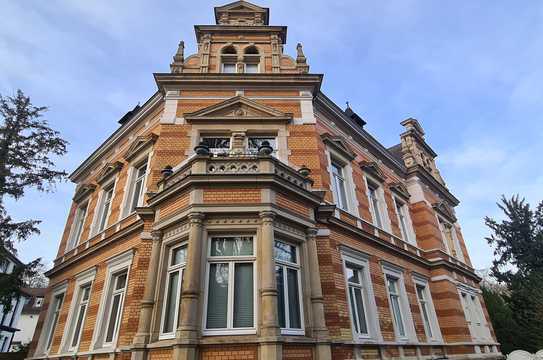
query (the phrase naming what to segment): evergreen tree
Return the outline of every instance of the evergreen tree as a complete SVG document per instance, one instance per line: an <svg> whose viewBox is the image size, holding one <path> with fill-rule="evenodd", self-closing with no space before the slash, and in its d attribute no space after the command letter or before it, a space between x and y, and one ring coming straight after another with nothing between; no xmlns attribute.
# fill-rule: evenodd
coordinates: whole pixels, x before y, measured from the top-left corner
<svg viewBox="0 0 543 360"><path fill-rule="evenodd" d="M29 98L19 89L15 96L0 96L0 263L6 261L7 252L16 253L15 242L28 239L32 235L39 234L38 225L40 221L32 219L21 221L15 221L8 213L5 202L8 197L18 200L24 196L26 190L33 188L39 191L50 191L54 189L54 185L66 178L66 173L55 169L54 157L65 155L67 142L61 138L58 132L50 128L47 122L43 117L46 107L36 107L32 105ZM0 274L0 303L5 306L5 311L9 311L12 297L17 296L21 293L20 288L25 285L25 280L34 277L39 271L40 258L29 263L22 266L17 266L11 274Z"/></svg>
<svg viewBox="0 0 543 360"><path fill-rule="evenodd" d="M493 261L492 274L499 282L507 286L508 296L504 299L510 309L513 319L516 324L514 345L518 349L535 352L543 347L543 202L541 202L533 212L528 203L517 195L509 199L502 197L499 207L504 213L506 218L500 222L488 217L484 218L486 225L492 230L492 234L487 239L488 243L494 247L494 253L496 257ZM494 324L496 333L508 332L509 329L502 329L503 324ZM507 342L507 335L503 341L498 336L499 341ZM496 313L490 316L495 317Z"/></svg>

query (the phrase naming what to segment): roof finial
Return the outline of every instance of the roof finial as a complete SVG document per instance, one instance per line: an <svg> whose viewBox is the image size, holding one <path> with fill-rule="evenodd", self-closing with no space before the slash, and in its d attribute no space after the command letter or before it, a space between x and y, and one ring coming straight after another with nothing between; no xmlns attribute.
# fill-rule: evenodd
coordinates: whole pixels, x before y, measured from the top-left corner
<svg viewBox="0 0 543 360"><path fill-rule="evenodd" d="M349 101L346 101L346 107L349 108L350 108L350 106Z"/></svg>
<svg viewBox="0 0 543 360"><path fill-rule="evenodd" d="M296 66L298 70L302 73L308 73L309 69L309 65L307 64L307 60L303 52L302 44L298 43L296 47L297 53L296 62Z"/></svg>
<svg viewBox="0 0 543 360"><path fill-rule="evenodd" d="M173 73L181 73L182 71L183 66L184 62L184 41L180 41L178 45L178 48L176 53L173 57L173 61L170 66L172 74Z"/></svg>

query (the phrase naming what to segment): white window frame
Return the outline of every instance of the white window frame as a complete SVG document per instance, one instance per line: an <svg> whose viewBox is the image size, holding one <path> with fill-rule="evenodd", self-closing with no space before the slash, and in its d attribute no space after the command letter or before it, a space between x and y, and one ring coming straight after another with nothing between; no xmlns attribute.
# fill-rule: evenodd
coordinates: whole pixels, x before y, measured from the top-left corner
<svg viewBox="0 0 543 360"><path fill-rule="evenodd" d="M457 237L455 224L447 220L441 216L436 214L437 220L438 220L438 224L442 238L444 244L448 254L452 257L459 260L463 262L465 261L458 237ZM453 245L455 249L456 255L454 256L449 246L445 232L444 225L442 224L448 224L451 228L451 233Z"/></svg>
<svg viewBox="0 0 543 360"><path fill-rule="evenodd" d="M221 73L230 74L234 74L238 73L237 68L237 63L233 62L225 61L227 62L223 61L221 63ZM226 72L225 69L225 65L233 65L234 67L234 72Z"/></svg>
<svg viewBox="0 0 543 360"><path fill-rule="evenodd" d="M219 335L237 335L256 334L258 320L258 316L257 267L257 236L243 233L233 235L213 234L208 236L205 281L205 297L203 313L203 322L202 327L204 336ZM227 315L227 327L219 329L215 328L207 329L207 318L208 302L210 265L214 263L228 263L229 269ZM249 328L233 328L234 296L234 279L235 273L234 269L236 263L249 263L253 264L253 327ZM212 238L220 237L252 237L253 247L253 255L249 256L211 256L211 246Z"/></svg>
<svg viewBox="0 0 543 360"><path fill-rule="evenodd" d="M256 74L260 73L260 60L258 63L246 62L244 62L244 73L249 74ZM256 72L247 72L247 65L256 65Z"/></svg>
<svg viewBox="0 0 543 360"><path fill-rule="evenodd" d="M406 201L401 199L397 196L393 194L393 199L399 228L403 240L413 245L417 246L416 236L412 222L409 209L409 203ZM402 225L402 216L405 221L405 231ZM402 214L399 213L402 212Z"/></svg>
<svg viewBox="0 0 543 360"><path fill-rule="evenodd" d="M280 242L292 246L296 249L296 264L288 261L276 259L274 254L275 265L283 268L283 283L285 287L283 291L284 295L285 319L285 324L290 325L289 312L289 300L287 276L287 270L292 269L297 271L298 295L298 300L300 308L300 320L301 328L293 328L287 327L281 328L281 334L288 335L305 335L305 321L304 316L303 295L301 277L301 267L300 248L297 244L281 239L274 240L274 247L276 242Z"/></svg>
<svg viewBox="0 0 543 360"><path fill-rule="evenodd" d="M103 290L97 317L98 321L93 332L92 349L98 349L102 348L107 349L115 348L117 342L124 309L124 302L126 298L126 294L130 280L130 272L134 251L130 250L122 254L116 256L107 261L107 266L106 279ZM117 327L111 342L105 342L106 331L109 324L109 314L112 303L113 284L113 277L126 269L126 282L123 296L119 306L119 313Z"/></svg>
<svg viewBox="0 0 543 360"><path fill-rule="evenodd" d="M65 283L52 291L51 298L47 312L46 319L44 323L45 325L43 329L38 348L40 350L41 354L48 355L51 349L52 344L55 330L58 325L58 319L64 305L66 294L67 284ZM58 311L58 315L55 320L55 324L53 325L54 314L56 310L54 306L56 298L62 294L62 300L60 304L60 308ZM47 347L49 342L51 342L51 346Z"/></svg>
<svg viewBox="0 0 543 360"><path fill-rule="evenodd" d="M464 312L465 318L469 328L472 339L476 341L487 341L492 340L490 330L487 323L477 294L474 290L462 288L459 288L458 291Z"/></svg>
<svg viewBox="0 0 543 360"><path fill-rule="evenodd" d="M90 202L88 198L77 204L77 207L73 222L71 226L70 232L67 245L65 252L69 251L73 249L78 246L82 236L87 218ZM77 222L80 217L82 210L84 213L81 220L81 224L79 228L78 227ZM84 210L81 209L84 208Z"/></svg>
<svg viewBox="0 0 543 360"><path fill-rule="evenodd" d="M348 305L353 340L358 343L371 343L382 340L378 315L378 311L374 295L373 284L371 280L369 259L368 255L359 252L351 249L344 248L341 252L343 270L346 292L346 297ZM349 284L347 276L347 263L350 263L361 268L361 280L363 288L362 294L363 296L363 304L367 322L368 334L357 333L354 324L354 310L351 306L349 290Z"/></svg>
<svg viewBox="0 0 543 360"><path fill-rule="evenodd" d="M415 287L415 293L417 298L417 302L419 306L424 327L426 336L429 341L427 342L441 342L443 341L441 332L431 293L428 280L422 277L413 275L413 280ZM417 286L423 287L424 300L427 306L426 308L431 332L433 336L429 336L427 326L424 317L422 306L420 299L418 295Z"/></svg>
<svg viewBox="0 0 543 360"><path fill-rule="evenodd" d="M396 340L400 342L418 342L413 317L410 308L409 299L406 291L403 270L391 264L383 264L384 282L391 316L394 317L394 310L391 301L391 295L389 291L387 277L391 277L397 279L398 295L400 306L400 310L402 318L405 335L401 336L393 319L393 326Z"/></svg>
<svg viewBox="0 0 543 360"><path fill-rule="evenodd" d="M74 288L74 292L70 306L69 314L66 322L67 326L61 342L61 349L65 352L76 352L78 349L80 341L83 331L90 301L90 297L92 293L92 285L93 285L97 269L93 268L76 276L76 279ZM86 302L83 318L76 345L72 346L73 338L78 319L79 311L83 302L81 296L83 295L82 290L89 285L89 297Z"/></svg>
<svg viewBox="0 0 543 360"><path fill-rule="evenodd" d="M385 196L383 184L375 179L371 177L364 173L364 180L366 187L366 193L369 205L370 212L372 217L372 223L375 227L385 231L391 233L391 224L390 219L388 213L388 208ZM380 221L382 222L380 228L376 222L376 215L374 205L372 201L372 195L371 197L370 187L374 188L378 203L379 207L378 212Z"/></svg>
<svg viewBox="0 0 543 360"><path fill-rule="evenodd" d="M142 154L132 161L129 170L128 178L127 182L128 186L125 186L124 198L123 199L121 211L122 218L128 217L135 212L130 209L134 196L133 192L135 187L137 173L139 168L146 164L146 170L143 181L142 185L142 189L138 201L138 206L142 206L143 204L145 194L147 191L147 187L149 179L150 171L150 164L152 152L147 152Z"/></svg>
<svg viewBox="0 0 543 360"><path fill-rule="evenodd" d="M183 280L186 264L186 260L178 264L172 265L174 250L184 247L187 249L187 242L182 242L169 247L168 249L167 262L167 267L166 271L163 301L161 316L159 335L159 339L165 339L174 338L177 330L179 315L179 309L181 298ZM164 328L164 323L166 319L166 305L168 300L167 298L169 291L170 282L169 280L171 273L179 272L179 287L174 306L175 312L174 310L173 332L163 332Z"/></svg>
<svg viewBox="0 0 543 360"><path fill-rule="evenodd" d="M344 186L346 197L346 209L342 209L340 210L345 211L356 217L359 217L359 204L356 195L355 187L353 179L353 173L351 163L351 161L330 147L327 146L326 153L328 164L328 173L330 177L330 188L333 198L334 204L338 204L338 199L334 189L334 184L332 178L332 164L333 162L343 166L343 176L345 180ZM339 217L339 211L335 214Z"/></svg>
<svg viewBox="0 0 543 360"><path fill-rule="evenodd" d="M104 231L108 228L108 224L112 209L112 206L115 196L117 182L115 177L113 179L103 184L99 197L97 204L96 210L94 214L93 224L92 229L91 236L94 236ZM112 193L111 197L107 211L107 214L104 214L105 195L110 191L108 190L111 189ZM104 215L106 217L103 229L100 229L101 220Z"/></svg>

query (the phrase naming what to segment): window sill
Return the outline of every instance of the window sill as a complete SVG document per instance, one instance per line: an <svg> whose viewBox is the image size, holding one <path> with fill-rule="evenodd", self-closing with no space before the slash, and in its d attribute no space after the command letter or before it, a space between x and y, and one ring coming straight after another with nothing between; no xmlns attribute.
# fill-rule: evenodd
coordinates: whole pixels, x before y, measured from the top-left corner
<svg viewBox="0 0 543 360"><path fill-rule="evenodd" d="M230 329L208 330L203 330L202 336L211 336L232 335L247 335L256 334L256 329L252 328L254 329Z"/></svg>
<svg viewBox="0 0 543 360"><path fill-rule="evenodd" d="M305 329L281 329L281 335L296 336L304 336L305 334Z"/></svg>

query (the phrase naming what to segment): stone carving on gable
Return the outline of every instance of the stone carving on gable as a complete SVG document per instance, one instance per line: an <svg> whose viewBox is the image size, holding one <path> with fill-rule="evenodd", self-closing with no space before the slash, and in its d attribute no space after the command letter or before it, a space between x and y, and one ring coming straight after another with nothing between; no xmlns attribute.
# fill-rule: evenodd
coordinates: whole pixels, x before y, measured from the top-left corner
<svg viewBox="0 0 543 360"><path fill-rule="evenodd" d="M413 118L408 118L400 123L405 127L406 131L401 134L401 147L405 166L409 168L417 165L426 170L431 175L441 184L445 186L446 185L435 163L435 159L437 155L426 142L424 136L424 132L419 122Z"/></svg>
<svg viewBox="0 0 543 360"><path fill-rule="evenodd" d="M260 7L251 3L243 1L238 1L222 6L215 8L216 25L253 26L268 25L269 13L269 9Z"/></svg>
<svg viewBox="0 0 543 360"><path fill-rule="evenodd" d="M389 185L390 190L394 192L398 195L402 197L407 200L410 198L410 195L407 188L404 184L397 182L399 183L393 183Z"/></svg>
<svg viewBox="0 0 543 360"><path fill-rule="evenodd" d="M129 161L139 154L143 150L149 146L155 143L158 137L159 136L153 133L150 134L142 136L138 136L132 143L124 155L125 160Z"/></svg>

